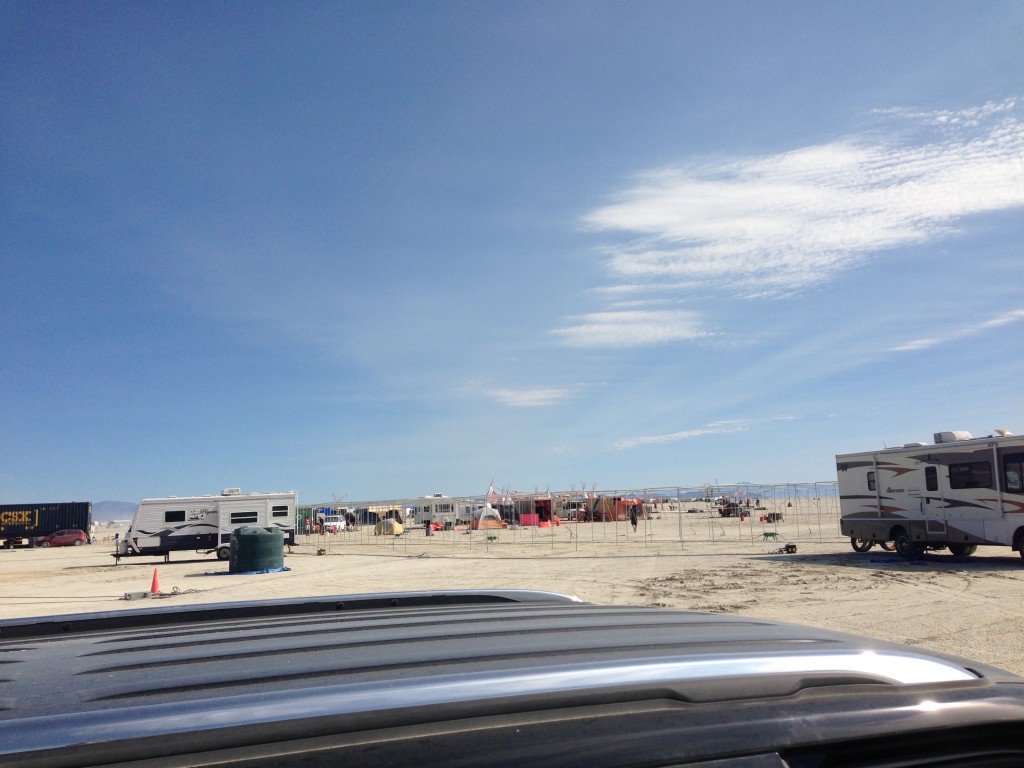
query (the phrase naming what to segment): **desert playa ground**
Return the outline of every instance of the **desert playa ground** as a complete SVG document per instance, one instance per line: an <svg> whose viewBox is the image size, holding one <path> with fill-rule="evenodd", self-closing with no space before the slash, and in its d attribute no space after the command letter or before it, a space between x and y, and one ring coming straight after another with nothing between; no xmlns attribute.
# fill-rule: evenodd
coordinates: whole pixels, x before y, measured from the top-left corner
<svg viewBox="0 0 1024 768"><path fill-rule="evenodd" d="M400 537L381 537L365 531L320 537L303 537L283 561L287 570L262 574L230 574L228 563L192 552L174 553L169 563L160 558L128 558L115 565L112 542L100 534L93 546L0 551L0 619L292 597L432 589L528 588L568 593L593 603L665 606L790 621L898 641L975 659L1024 675L1024 559L1007 547L982 547L970 559L937 552L911 562L877 548L856 554L835 527L796 526L765 539L763 522L670 514L643 521L634 533L628 523L564 524L556 528L489 531L446 531L427 537L422 529L411 529ZM138 597L151 588L155 570L163 597ZM796 544L796 552L782 552L786 541Z"/></svg>

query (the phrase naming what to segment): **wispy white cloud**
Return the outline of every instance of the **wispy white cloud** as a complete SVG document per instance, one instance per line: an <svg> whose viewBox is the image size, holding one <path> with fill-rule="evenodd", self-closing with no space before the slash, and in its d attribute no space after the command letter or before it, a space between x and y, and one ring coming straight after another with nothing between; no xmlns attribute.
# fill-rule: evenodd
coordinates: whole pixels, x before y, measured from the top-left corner
<svg viewBox="0 0 1024 768"><path fill-rule="evenodd" d="M940 338L930 337L932 338L923 338L910 341L890 349L890 351L915 351L930 348L941 344L945 341Z"/></svg>
<svg viewBox="0 0 1024 768"><path fill-rule="evenodd" d="M876 114L891 115L914 120L939 126L965 126L972 127L980 125L983 121L998 115L1012 112L1017 106L1017 99L1007 99L1000 102L989 102L978 107L966 108L959 110L922 111L905 108L896 108L875 110Z"/></svg>
<svg viewBox="0 0 1024 768"><path fill-rule="evenodd" d="M912 113L906 110L890 110L892 117L928 125L927 138L883 139L876 134L847 136L834 142L767 156L691 162L642 173L635 185L619 194L616 202L589 213L584 223L595 230L626 235L630 239L607 247L608 267L617 282L630 282L633 288L677 282L681 291L694 286L726 288L742 295L786 295L823 281L882 250L921 243L953 231L958 220L969 215L1024 206L1024 124L1017 118L1018 102L1010 100L956 112Z"/></svg>
<svg viewBox="0 0 1024 768"><path fill-rule="evenodd" d="M548 388L538 387L516 389L508 388L488 390L487 394L500 404L512 407L535 407L550 406L562 401L571 396L572 390L565 388Z"/></svg>
<svg viewBox="0 0 1024 768"><path fill-rule="evenodd" d="M652 445L670 443L703 436L746 431L751 425L770 422L795 420L796 416L780 416L757 419L750 419L728 420L713 422L703 427L666 434L628 438L615 442L612 447L619 449L630 449L645 445Z"/></svg>
<svg viewBox="0 0 1024 768"><path fill-rule="evenodd" d="M645 346L674 341L695 339L708 335L701 327L697 313L678 309L660 310L646 309L625 310L590 313L575 319L575 323L568 328L558 329L552 332L564 345L574 347L630 347Z"/></svg>
<svg viewBox="0 0 1024 768"><path fill-rule="evenodd" d="M979 334L985 331L1019 321L1024 319L1024 308L1004 313L987 321L970 325L952 330L944 336L923 338L906 342L890 349L891 352L914 351L926 349Z"/></svg>

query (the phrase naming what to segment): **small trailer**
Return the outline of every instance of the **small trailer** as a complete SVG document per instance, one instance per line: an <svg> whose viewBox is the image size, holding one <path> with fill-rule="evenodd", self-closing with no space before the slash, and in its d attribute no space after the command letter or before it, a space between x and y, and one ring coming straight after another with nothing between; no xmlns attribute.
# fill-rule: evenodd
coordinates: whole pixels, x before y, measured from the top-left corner
<svg viewBox="0 0 1024 768"><path fill-rule="evenodd" d="M35 539L52 534L62 529L71 529L82 530L92 543L92 502L60 502L58 503L36 503L0 505L0 546L7 549L30 546Z"/></svg>
<svg viewBox="0 0 1024 768"><path fill-rule="evenodd" d="M133 519L123 538L117 544L115 559L136 555L163 556L167 561L172 551L196 551L208 554L215 552L220 560L229 560L231 534L237 528L251 526L282 529L285 544L294 545L297 495L294 491L285 492L242 494L238 488L223 489L221 496L173 497L143 500L138 506Z"/></svg>
<svg viewBox="0 0 1024 768"><path fill-rule="evenodd" d="M913 443L878 451L836 455L841 514L840 531L850 537L853 549L862 553L876 544L893 547L902 557L918 557L927 550L947 550L955 556L970 556L981 545L1007 545L1024 556L1024 438L998 429L995 435L979 438L962 431L934 433L934 443Z"/></svg>

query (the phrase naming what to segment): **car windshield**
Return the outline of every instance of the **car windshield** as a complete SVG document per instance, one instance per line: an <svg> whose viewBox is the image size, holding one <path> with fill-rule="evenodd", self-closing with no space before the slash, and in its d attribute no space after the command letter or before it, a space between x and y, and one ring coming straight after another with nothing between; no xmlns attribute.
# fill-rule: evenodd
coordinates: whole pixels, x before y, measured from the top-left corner
<svg viewBox="0 0 1024 768"><path fill-rule="evenodd" d="M302 601L351 595L532 589L574 596L592 605L645 610L637 635L601 634L601 611L585 634L609 664L676 641L654 629L660 609L853 633L1024 675L1020 599L1024 577L1024 443L1017 348L1024 307L1014 276L1024 240L1024 2L934 3L582 2L70 3L0 2L2 58L0 297L0 613L5 620L280 599ZM557 675L560 626L533 615L518 641L488 659L489 617L459 637L467 675L526 658ZM298 662L276 664L272 637L239 650L226 636L194 647L286 677ZM208 682L169 638L155 664L181 671L166 684L200 689ZM106 669L143 668L130 650L67 683L80 693ZM301 657L305 677L342 648L318 635ZM418 642L360 629L364 649ZM701 692L664 686L664 699L686 710ZM577 703L580 729L592 728L596 698ZM133 699L128 687L102 692L111 709ZM893 704L886 718L929 706L910 699ZM367 649L358 683L380 673ZM161 761L159 749L116 759ZM416 664L396 653L380 670ZM897 761L899 740L876 740Z"/></svg>

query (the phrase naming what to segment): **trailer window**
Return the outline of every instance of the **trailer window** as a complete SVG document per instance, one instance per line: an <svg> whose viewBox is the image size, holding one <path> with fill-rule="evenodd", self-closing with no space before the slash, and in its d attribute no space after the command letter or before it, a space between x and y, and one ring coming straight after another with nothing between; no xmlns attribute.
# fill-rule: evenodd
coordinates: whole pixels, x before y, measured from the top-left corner
<svg viewBox="0 0 1024 768"><path fill-rule="evenodd" d="M231 513L230 518L231 524L237 524L254 523L258 522L258 513L254 511L250 512L239 512Z"/></svg>
<svg viewBox="0 0 1024 768"><path fill-rule="evenodd" d="M983 461L955 464L951 464L949 470L950 488L955 489L988 488L992 488L992 474L990 462Z"/></svg>
<svg viewBox="0 0 1024 768"><path fill-rule="evenodd" d="M938 490L938 477L937 468L933 466L925 467L926 490L934 492Z"/></svg>
<svg viewBox="0 0 1024 768"><path fill-rule="evenodd" d="M186 518L186 514L185 510L169 510L164 512L165 522L169 523L174 522L184 522Z"/></svg>
<svg viewBox="0 0 1024 768"><path fill-rule="evenodd" d="M868 489L872 491L876 490L875 474L872 470L867 473L867 479Z"/></svg>
<svg viewBox="0 0 1024 768"><path fill-rule="evenodd" d="M1007 455L1004 459L1004 484L1006 492L1015 493L1024 493L1024 454Z"/></svg>
<svg viewBox="0 0 1024 768"><path fill-rule="evenodd" d="M272 517L288 517L288 506L272 506Z"/></svg>

